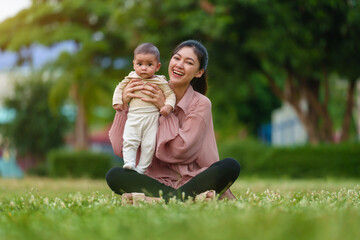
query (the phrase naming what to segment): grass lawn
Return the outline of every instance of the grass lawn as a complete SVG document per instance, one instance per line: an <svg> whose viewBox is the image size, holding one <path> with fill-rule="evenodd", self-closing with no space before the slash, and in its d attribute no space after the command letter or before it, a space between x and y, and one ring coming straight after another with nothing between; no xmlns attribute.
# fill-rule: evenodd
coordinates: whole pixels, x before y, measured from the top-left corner
<svg viewBox="0 0 360 240"><path fill-rule="evenodd" d="M17 180L0 178L0 239L118 239L169 239L173 240L200 239L272 239L276 240L287 239L322 239L326 240L339 239L360 239L360 180L313 180L263 179L240 179L234 185L232 189L238 200L233 202L217 201L202 203L184 202L172 202L168 204L145 204L138 206L121 206L121 199L108 189L104 180L28 178Z"/></svg>

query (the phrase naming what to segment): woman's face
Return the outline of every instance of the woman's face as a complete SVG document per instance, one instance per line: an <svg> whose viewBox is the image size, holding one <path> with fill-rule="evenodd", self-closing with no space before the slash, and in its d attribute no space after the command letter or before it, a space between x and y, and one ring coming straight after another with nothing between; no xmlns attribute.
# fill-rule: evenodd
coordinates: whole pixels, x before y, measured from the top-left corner
<svg viewBox="0 0 360 240"><path fill-rule="evenodd" d="M199 69L200 64L198 59L196 55L191 47L182 47L177 53L173 55L169 63L168 73L169 73L170 82L173 87L186 87L190 84L191 80L195 77L201 77L204 71L203 69Z"/></svg>

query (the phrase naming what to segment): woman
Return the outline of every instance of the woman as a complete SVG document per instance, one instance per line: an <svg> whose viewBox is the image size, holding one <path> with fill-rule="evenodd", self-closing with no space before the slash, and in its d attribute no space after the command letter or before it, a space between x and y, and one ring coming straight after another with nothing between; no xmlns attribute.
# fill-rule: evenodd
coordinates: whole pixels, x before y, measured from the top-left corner
<svg viewBox="0 0 360 240"><path fill-rule="evenodd" d="M213 198L213 192L206 192L213 189L220 194L220 198L236 199L229 188L237 178L240 172L240 165L236 160L229 158L219 161L213 126L210 100L205 96L207 89L207 80L206 76L208 59L207 49L200 42L189 40L178 45L173 52L168 69L170 86L176 95L176 105L174 111L166 117L161 116L159 120L159 128L157 136L157 146L154 158L145 175L141 175L134 171L117 167L110 169L106 175L106 179L109 186L115 193L119 194L137 192L145 193L148 197L157 197L161 195L166 201L172 197L182 198L193 197L205 192L205 198ZM132 81L124 91L123 96L124 103L128 103L132 97L136 97L133 92L140 90L149 97L141 100L154 103L160 109L164 104L164 95L156 85L147 85L143 86L137 81ZM113 125L109 133L110 138L115 154L121 156L122 142L122 133L126 119L126 111L116 113ZM131 194L126 196L131 198Z"/></svg>

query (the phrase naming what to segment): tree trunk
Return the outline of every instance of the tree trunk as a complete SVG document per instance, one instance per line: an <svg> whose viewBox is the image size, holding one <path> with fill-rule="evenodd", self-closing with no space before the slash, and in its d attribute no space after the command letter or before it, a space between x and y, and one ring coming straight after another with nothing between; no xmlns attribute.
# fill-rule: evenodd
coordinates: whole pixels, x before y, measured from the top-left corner
<svg viewBox="0 0 360 240"><path fill-rule="evenodd" d="M75 149L78 150L84 150L89 148L88 137L88 128L86 118L85 105L83 100L79 95L77 91L76 94L76 100L78 109L77 113L75 131Z"/></svg>
<svg viewBox="0 0 360 240"><path fill-rule="evenodd" d="M358 140L360 140L360 81L357 81L357 88L356 86L357 90L356 104L356 108L357 110L355 111L356 115L355 114L356 121L357 137Z"/></svg>
<svg viewBox="0 0 360 240"><path fill-rule="evenodd" d="M354 95L355 91L356 81L350 81L348 88L347 94L346 105L343 122L341 134L340 141L345 141L349 139L349 135L351 122L352 113L354 105Z"/></svg>
<svg viewBox="0 0 360 240"><path fill-rule="evenodd" d="M303 125L307 133L309 142L314 145L318 144L320 140L319 139L318 134L314 126L315 126L313 122L310 117L309 113L306 113L302 108L301 110L300 105L299 103L295 105L291 103L290 103L293 107L295 110L300 121Z"/></svg>
<svg viewBox="0 0 360 240"><path fill-rule="evenodd" d="M320 89L320 82L313 79L311 80L305 80L306 83L303 90L309 105L309 110L310 110L309 114L312 115L314 125L317 130L319 140L327 142L334 142L333 135L333 123L330 115L328 109L328 101L326 100L321 104L319 93ZM325 85L325 91L329 91L328 90ZM325 92L325 95L329 94ZM325 83L326 85L326 80Z"/></svg>

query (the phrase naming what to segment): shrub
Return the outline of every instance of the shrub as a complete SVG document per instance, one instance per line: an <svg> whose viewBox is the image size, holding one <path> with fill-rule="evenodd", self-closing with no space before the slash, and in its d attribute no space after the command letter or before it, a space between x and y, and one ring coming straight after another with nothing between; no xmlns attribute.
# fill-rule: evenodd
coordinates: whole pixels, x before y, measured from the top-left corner
<svg viewBox="0 0 360 240"><path fill-rule="evenodd" d="M238 141L219 144L219 151L221 158L226 157L232 157L238 160L242 167L242 175L268 177L312 178L340 177L345 178L360 178L360 144L327 145L294 147L269 147L256 142Z"/></svg>
<svg viewBox="0 0 360 240"><path fill-rule="evenodd" d="M293 148L273 148L270 154L264 158L265 160L258 169L258 171L261 175L270 176L286 176L294 178L309 178L332 177L344 177L355 178L360 177L360 149L359 145L326 145L322 146L309 146Z"/></svg>
<svg viewBox="0 0 360 240"><path fill-rule="evenodd" d="M81 177L100 178L104 178L107 171L111 168L112 164L112 157L110 154L102 153L98 153L87 151L79 151L57 150L53 150L48 154L47 159L47 163L48 173L50 177L72 177L76 178Z"/></svg>
<svg viewBox="0 0 360 240"><path fill-rule="evenodd" d="M258 170L261 166L264 159L268 154L271 149L269 146L262 144L255 140L245 140L237 141L232 140L232 141L223 142L218 144L219 150L220 159L230 157L236 159L240 163L241 167L241 174L252 175L257 175Z"/></svg>

